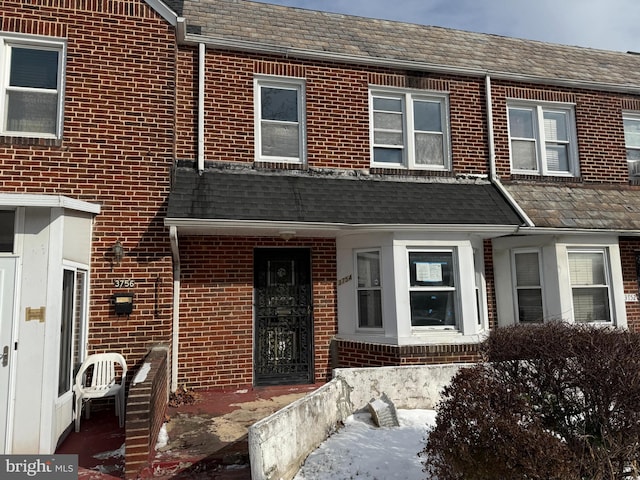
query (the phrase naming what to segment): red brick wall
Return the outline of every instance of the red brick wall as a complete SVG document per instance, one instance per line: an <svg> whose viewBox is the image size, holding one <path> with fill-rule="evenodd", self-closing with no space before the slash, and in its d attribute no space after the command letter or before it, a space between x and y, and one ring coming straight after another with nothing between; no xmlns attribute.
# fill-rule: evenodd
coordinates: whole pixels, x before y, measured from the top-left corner
<svg viewBox="0 0 640 480"><path fill-rule="evenodd" d="M311 249L314 316L315 372L315 382L323 382L330 378L331 371L329 347L331 339L336 333L335 240L295 239L285 242L279 239L243 237L180 237L181 265L179 376L178 383L189 388L230 388L253 385L253 250L258 247L306 247Z"/></svg>
<svg viewBox="0 0 640 480"><path fill-rule="evenodd" d="M169 339L171 320L171 262L167 231L162 224L169 187L169 171L173 157L174 76L175 40L172 27L141 0L50 0L43 2L4 0L0 12L1 31L62 37L68 41L64 114L64 138L58 141L0 138L0 166L3 193L19 193L64 195L102 205L102 213L96 217L93 237L89 337L90 351L116 350L124 354L130 366L142 358L150 345ZM135 308L130 318L115 316L109 303L116 279L135 279ZM111 266L109 250L117 239L124 245L126 257L120 265Z"/></svg>
<svg viewBox="0 0 640 480"><path fill-rule="evenodd" d="M338 368L349 368L406 365L451 363L466 363L477 362L480 358L477 344L451 345L438 345L404 346L376 344L343 340L335 340L338 359Z"/></svg>
<svg viewBox="0 0 640 480"><path fill-rule="evenodd" d="M165 348L154 349L145 357L144 362L150 364L150 368L143 381L131 386L128 393L126 409L125 470L125 478L130 479L139 478L139 474L148 468L152 461L155 454L155 447L160 429L164 423L169 391L168 364L168 353Z"/></svg>
<svg viewBox="0 0 640 480"><path fill-rule="evenodd" d="M552 87L494 81L492 85L493 114L497 172L503 181L511 180L509 157L509 140L507 126L507 99L534 100L544 102L563 102L575 105L576 124L580 173L580 179L572 179L552 177L545 180L593 183L629 184L622 117L622 109L640 109L640 99L615 93L597 92L587 90ZM539 176L528 176L518 175L519 179L540 180Z"/></svg>
<svg viewBox="0 0 640 480"><path fill-rule="evenodd" d="M370 169L370 155L368 99L368 84L408 88L416 88L450 93L452 155L455 174L488 174L483 80L463 77L428 76L398 71L373 71L362 68L327 63L319 64L208 50L206 55L205 148L207 161L243 162L252 163L254 159L254 77L258 75L276 75L304 78L306 83L307 142L308 166L314 168ZM179 52L178 63L181 75L177 88L178 104L177 158L193 159L197 155L193 109L196 102L197 90L193 83L197 75L198 50L185 48ZM385 173L407 174L389 168Z"/></svg>
<svg viewBox="0 0 640 480"><path fill-rule="evenodd" d="M621 259L624 288L625 294L636 294L640 299L640 284L638 278L639 274L636 265L636 256L640 254L640 238L630 237L625 238L621 238L619 243ZM631 302L626 302L626 309L628 328L632 331L640 333L640 301L633 301Z"/></svg>

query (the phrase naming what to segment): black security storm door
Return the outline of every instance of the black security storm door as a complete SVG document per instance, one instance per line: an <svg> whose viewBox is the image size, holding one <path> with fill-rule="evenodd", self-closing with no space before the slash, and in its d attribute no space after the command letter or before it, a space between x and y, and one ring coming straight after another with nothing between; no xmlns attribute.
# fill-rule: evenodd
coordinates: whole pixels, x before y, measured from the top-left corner
<svg viewBox="0 0 640 480"><path fill-rule="evenodd" d="M254 369L255 385L294 384L313 383L313 347L312 302L310 267L310 250L301 248L279 249L255 249L254 266L254 310L255 314Z"/></svg>

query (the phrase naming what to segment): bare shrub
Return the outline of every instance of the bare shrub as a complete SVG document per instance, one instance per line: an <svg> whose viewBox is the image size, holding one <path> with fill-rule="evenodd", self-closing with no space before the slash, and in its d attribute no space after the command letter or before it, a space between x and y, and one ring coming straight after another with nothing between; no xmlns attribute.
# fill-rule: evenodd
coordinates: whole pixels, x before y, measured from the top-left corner
<svg viewBox="0 0 640 480"><path fill-rule="evenodd" d="M640 461L640 335L617 329L569 325L558 321L542 325L501 328L493 330L482 346L484 361L477 366L462 370L445 389L434 429L430 434L423 452L425 469L440 480L565 479L613 480L632 478Z"/></svg>

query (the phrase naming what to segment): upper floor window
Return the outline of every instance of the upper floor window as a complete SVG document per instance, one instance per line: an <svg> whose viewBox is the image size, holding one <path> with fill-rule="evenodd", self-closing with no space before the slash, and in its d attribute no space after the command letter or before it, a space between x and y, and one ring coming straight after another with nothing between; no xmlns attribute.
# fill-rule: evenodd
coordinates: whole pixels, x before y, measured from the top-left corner
<svg viewBox="0 0 640 480"><path fill-rule="evenodd" d="M0 127L2 135L12 136L57 138L61 137L61 127L63 92L63 69L65 46L63 41L37 39L21 36L0 37L0 63L3 67L1 80L3 93L0 97L2 112Z"/></svg>
<svg viewBox="0 0 640 480"><path fill-rule="evenodd" d="M630 177L640 177L640 114L627 113L623 115L623 119L627 159Z"/></svg>
<svg viewBox="0 0 640 480"><path fill-rule="evenodd" d="M370 94L372 153L372 166L395 168L450 170L448 106L448 97L443 94L398 91L390 90L372 90Z"/></svg>
<svg viewBox="0 0 640 480"><path fill-rule="evenodd" d="M304 82L298 79L257 78L255 82L256 138L256 159L263 161L292 162L304 163L305 153L305 107Z"/></svg>
<svg viewBox="0 0 640 480"><path fill-rule="evenodd" d="M574 111L571 106L554 104L536 105L524 103L511 103L508 108L508 115L512 171L516 173L543 175L578 176L577 141L575 131L575 120Z"/></svg>

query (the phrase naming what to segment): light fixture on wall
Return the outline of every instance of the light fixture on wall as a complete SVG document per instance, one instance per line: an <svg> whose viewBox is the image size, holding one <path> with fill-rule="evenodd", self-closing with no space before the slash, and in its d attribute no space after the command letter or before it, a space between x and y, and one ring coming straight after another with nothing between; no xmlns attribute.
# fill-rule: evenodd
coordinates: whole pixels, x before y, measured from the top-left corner
<svg viewBox="0 0 640 480"><path fill-rule="evenodd" d="M111 251L113 259L113 263L118 264L121 262L125 254L124 249L120 241L119 240L112 246Z"/></svg>
<svg viewBox="0 0 640 480"><path fill-rule="evenodd" d="M296 234L296 232L292 230L285 230L279 232L279 235L283 240L288 241L292 239Z"/></svg>

